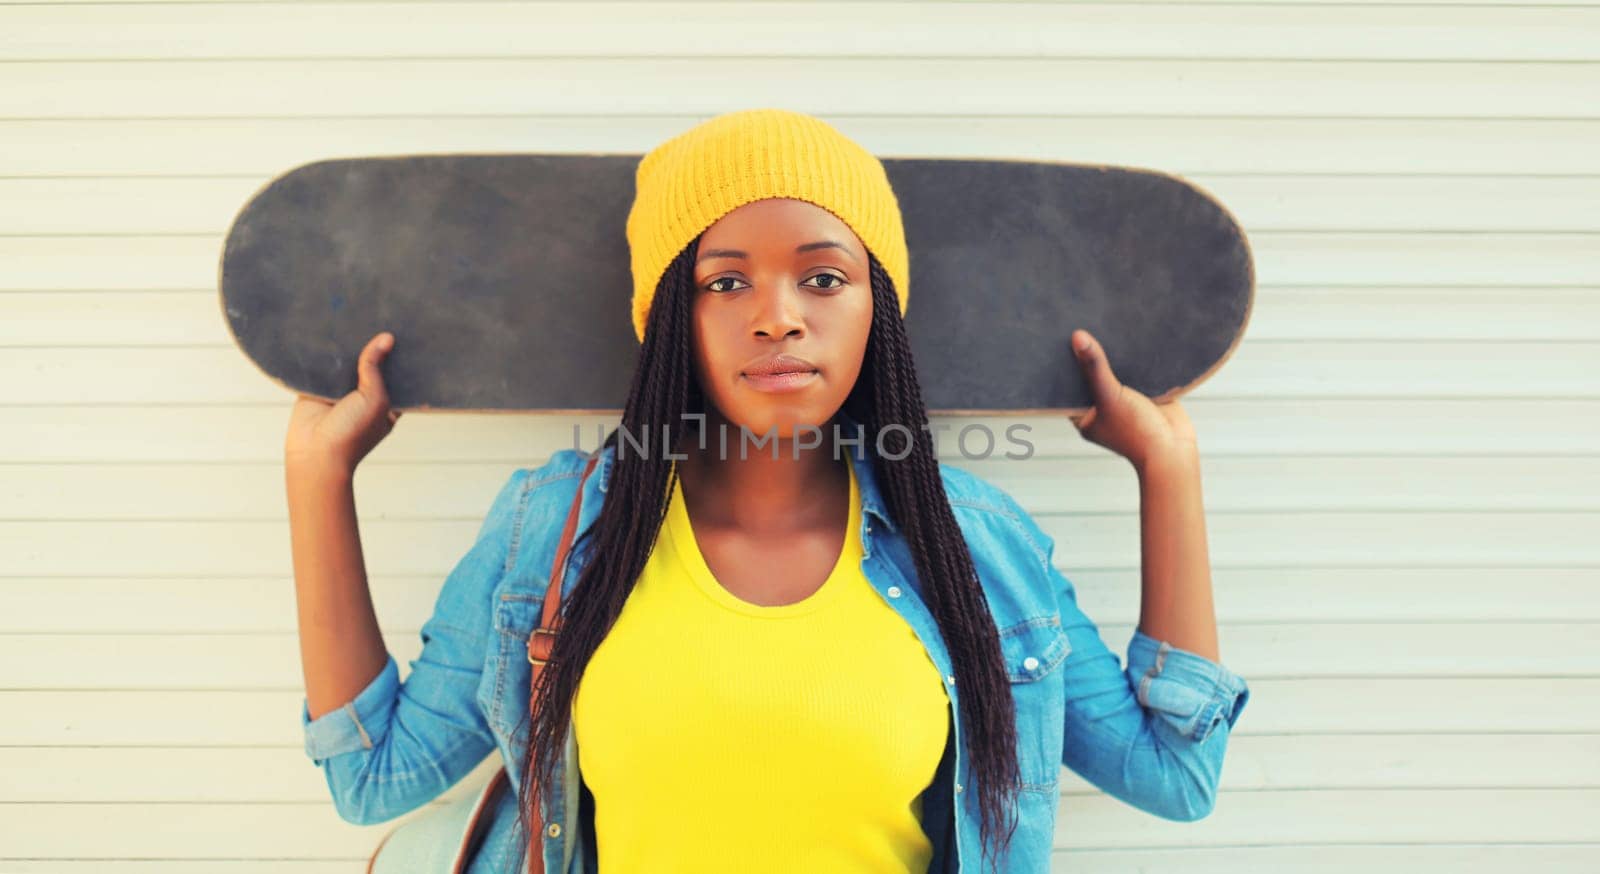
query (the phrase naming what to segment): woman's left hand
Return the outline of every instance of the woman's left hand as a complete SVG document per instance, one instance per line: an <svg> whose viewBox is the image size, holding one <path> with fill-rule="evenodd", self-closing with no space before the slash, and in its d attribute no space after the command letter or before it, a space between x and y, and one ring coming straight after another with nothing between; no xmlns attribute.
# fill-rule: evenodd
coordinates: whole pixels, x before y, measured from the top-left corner
<svg viewBox="0 0 1600 874"><path fill-rule="evenodd" d="M1099 342L1087 330L1077 329L1071 335L1071 345L1091 390L1093 405L1087 412L1069 417L1083 437L1124 457L1139 471L1145 470L1150 463L1166 456L1197 451L1196 435L1188 416L1176 399L1158 404L1142 393L1119 382Z"/></svg>

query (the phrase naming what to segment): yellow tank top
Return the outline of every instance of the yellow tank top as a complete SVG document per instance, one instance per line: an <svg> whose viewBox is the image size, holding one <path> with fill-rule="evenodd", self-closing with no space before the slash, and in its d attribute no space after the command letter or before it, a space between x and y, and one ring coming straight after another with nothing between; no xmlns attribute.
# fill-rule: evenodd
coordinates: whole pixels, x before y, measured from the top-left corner
<svg viewBox="0 0 1600 874"><path fill-rule="evenodd" d="M715 579L695 540L680 486L675 487L661 534L619 617L587 665L575 697L573 719L581 775L595 796L595 834L601 874L672 871L721 872L925 872L933 852L921 824L920 794L932 780L947 740L948 701L941 677L911 627L873 589L861 570L860 496L851 468L849 521L843 551L820 589L799 603L763 607L738 598Z"/></svg>

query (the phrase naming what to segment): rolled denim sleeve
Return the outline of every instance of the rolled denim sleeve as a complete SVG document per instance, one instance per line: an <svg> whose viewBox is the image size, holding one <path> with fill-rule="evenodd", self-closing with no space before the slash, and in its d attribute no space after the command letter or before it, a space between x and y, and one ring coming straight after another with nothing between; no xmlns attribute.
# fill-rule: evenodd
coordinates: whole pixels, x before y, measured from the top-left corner
<svg viewBox="0 0 1600 874"><path fill-rule="evenodd" d="M327 759L343 753L364 749L371 750L386 736L400 685L397 664L391 654L380 672L352 701L313 720L310 716L308 703L303 697L301 712L305 753L319 766Z"/></svg>
<svg viewBox="0 0 1600 874"><path fill-rule="evenodd" d="M1074 584L1054 565L1054 542L1013 499L1012 508L1040 561L1038 584L1053 590L1070 651L1062 666L1065 700L1063 764L1103 791L1139 809L1172 821L1195 821L1213 811L1231 727L1241 714L1249 694L1245 681L1216 662L1156 640L1136 630L1130 642L1127 667L1103 641L1096 623L1079 608Z"/></svg>
<svg viewBox="0 0 1600 874"><path fill-rule="evenodd" d="M1250 692L1244 679L1220 663L1154 638L1136 628L1128 645L1126 673L1140 704L1153 711L1183 739L1202 744L1224 721L1231 730L1246 705Z"/></svg>
<svg viewBox="0 0 1600 874"><path fill-rule="evenodd" d="M513 563L532 470L518 469L500 489L471 546L443 582L431 615L421 628L422 649L403 682L392 653L377 676L345 704L311 720L305 698L300 709L306 755L323 770L337 813L348 822L365 825L387 821L420 807L451 787L495 749L495 738L476 696L492 651L494 591Z"/></svg>

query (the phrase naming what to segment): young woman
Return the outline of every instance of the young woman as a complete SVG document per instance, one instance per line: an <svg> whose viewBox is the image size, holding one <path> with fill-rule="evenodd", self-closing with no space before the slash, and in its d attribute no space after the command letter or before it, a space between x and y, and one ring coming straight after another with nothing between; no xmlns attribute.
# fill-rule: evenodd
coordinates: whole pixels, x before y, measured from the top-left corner
<svg viewBox="0 0 1600 874"><path fill-rule="evenodd" d="M1128 460L1141 490L1142 601L1125 668L1105 645L1053 559L1053 541L1008 493L937 457L904 327L909 267L898 207L880 162L819 119L767 108L721 115L661 145L641 161L628 229L634 276L633 324L643 348L621 422L594 454L562 449L537 469L517 469L495 498L474 545L446 579L405 683L379 635L363 567L350 484L358 462L395 426L379 369L395 338L379 333L360 354L358 387L335 405L302 396L294 408L285 450L306 698L306 752L325 771L339 814L356 823L384 822L432 800L497 749L513 782L471 870L513 872L523 857L527 815L537 803L543 826L531 850L548 871L1048 871L1063 764L1112 796L1165 819L1194 820L1211 811L1230 730L1250 695L1244 680L1219 663L1194 431L1178 402L1159 404L1119 383L1093 336L1074 330L1071 351L1093 387L1094 407L1072 422L1083 436ZM539 720L529 720L526 644L550 584L563 586L562 628L536 691ZM563 580L547 579L560 529L574 498L581 499L578 535Z"/></svg>

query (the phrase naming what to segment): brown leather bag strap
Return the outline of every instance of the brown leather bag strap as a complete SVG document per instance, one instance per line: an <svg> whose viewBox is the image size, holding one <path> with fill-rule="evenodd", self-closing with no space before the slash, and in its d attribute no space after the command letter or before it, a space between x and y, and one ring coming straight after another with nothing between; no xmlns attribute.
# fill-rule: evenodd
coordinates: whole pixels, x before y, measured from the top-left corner
<svg viewBox="0 0 1600 874"><path fill-rule="evenodd" d="M554 636L559 629L559 613L562 594L561 585L571 545L576 533L584 484L600 457L598 450L589 460L579 481L578 490L571 505L555 555L543 604L540 625L532 631L527 642L528 657L532 668L531 678L536 684L553 648ZM530 686L530 705L532 701L532 686Z"/></svg>
<svg viewBox="0 0 1600 874"><path fill-rule="evenodd" d="M543 604L540 625L530 633L527 643L528 658L531 666L529 701L530 720L536 718L534 692L554 645L554 637L559 628L559 614L562 594L561 589L572 542L575 537L585 482L601 457L602 447L591 456L579 480L577 492L571 505L555 555ZM544 874L542 847L543 828L542 817L536 800L530 815L532 831L529 838L527 870L528 874ZM537 787L533 787L530 797L538 798Z"/></svg>

